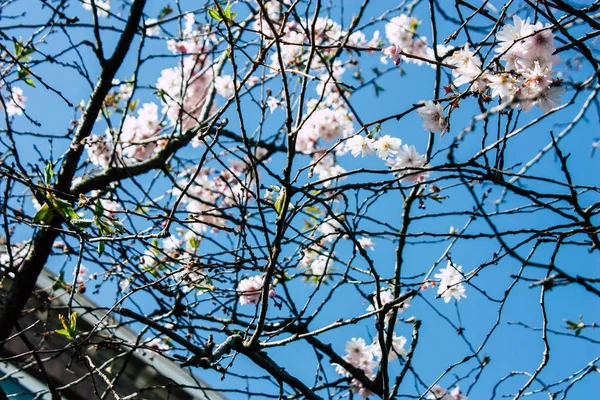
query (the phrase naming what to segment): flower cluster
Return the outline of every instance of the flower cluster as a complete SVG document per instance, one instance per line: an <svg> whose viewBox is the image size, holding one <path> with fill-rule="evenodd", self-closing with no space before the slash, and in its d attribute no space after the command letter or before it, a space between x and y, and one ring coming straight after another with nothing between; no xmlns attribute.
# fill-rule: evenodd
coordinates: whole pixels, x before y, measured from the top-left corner
<svg viewBox="0 0 600 400"><path fill-rule="evenodd" d="M329 141L351 134L353 129L353 125L347 110L342 107L335 109L327 107L315 110L310 115L298 133L296 143L296 150L305 153L315 152L317 149L317 143L319 139Z"/></svg>
<svg viewBox="0 0 600 400"><path fill-rule="evenodd" d="M261 295L262 289L264 285L264 275L257 275L255 276L246 278L240 281L237 286L236 291L238 293L240 305L257 304L260 302ZM269 292L269 297L274 298L276 294L275 289L271 288Z"/></svg>
<svg viewBox="0 0 600 400"><path fill-rule="evenodd" d="M9 116L13 116L17 115L18 116L22 115L25 108L25 104L27 97L23 95L23 90L19 87L12 87L10 93L9 97L6 103L6 111Z"/></svg>
<svg viewBox="0 0 600 400"><path fill-rule="evenodd" d="M390 44L382 50L381 62L385 64L389 57L395 65L399 65L404 61L421 65L429 61L435 61L434 51L428 44L427 37L418 35L417 29L421 23L417 18L403 14L393 18L386 24L385 29L386 38ZM438 56L444 56L448 51L448 47L439 44L436 48Z"/></svg>
<svg viewBox="0 0 600 400"><path fill-rule="evenodd" d="M181 40L171 39L167 41L167 48L174 54L195 55L199 56L202 55L209 44L216 42L216 38L214 34L210 34L201 28L196 26L194 14L192 13L188 13L183 16L184 26L181 32Z"/></svg>
<svg viewBox="0 0 600 400"><path fill-rule="evenodd" d="M246 159L240 160L231 160L228 167L220 171L208 167L198 170L194 168L186 169L179 174L180 182L171 192L176 195L181 195L181 188L187 188L182 198L182 203L186 205L186 209L199 224L194 224L200 232L205 232L209 226L216 230L228 223L224 212L229 208L234 207L252 198L252 188L255 184L256 179L250 161ZM259 147L256 151L255 157L260 161L264 161L267 156L267 152ZM188 182L190 178L194 178L189 187Z"/></svg>
<svg viewBox="0 0 600 400"><path fill-rule="evenodd" d="M128 115L125 117L120 138L123 147L122 154L130 160L138 161L142 161L152 156L159 146L156 137L161 127L158 112L158 106L154 103L145 103L137 112L138 118Z"/></svg>
<svg viewBox="0 0 600 400"><path fill-rule="evenodd" d="M170 346L166 341L158 337L144 343L146 347L154 350L160 353L170 350Z"/></svg>
<svg viewBox="0 0 600 400"><path fill-rule="evenodd" d="M452 72L455 79L453 83L457 86L469 83L475 92L483 92L489 88L492 97L498 97L504 102L512 102L528 112L535 104L546 113L560 103L560 98L564 91L558 80L554 79L555 72L554 67L560 62L560 58L553 54L556 49L554 38L550 25L545 25L540 22L532 25L528 19L524 21L519 16L513 16L513 24L506 24L501 31L495 35L499 43L495 50L498 54L499 59L505 63L496 70L482 70L481 61L475 53L469 49L468 45L452 54L448 62L456 68Z"/></svg>
<svg viewBox="0 0 600 400"><path fill-rule="evenodd" d="M393 170L397 171L398 175L400 176L402 181L409 182L423 182L430 174L425 170L428 166L426 157L417 152L414 145L409 146L404 144L398 153L396 157L387 161L388 166Z"/></svg>
<svg viewBox="0 0 600 400"><path fill-rule="evenodd" d="M112 135L108 129L105 134L106 135L101 136L93 134L89 136L86 142L86 148L89 161L93 164L102 168L108 168L114 147ZM120 154L120 147L117 153Z"/></svg>
<svg viewBox="0 0 600 400"><path fill-rule="evenodd" d="M313 157L313 161L317 163L312 167L312 172L317 174L320 180L324 180L323 185L324 187L328 187L332 184L332 180L338 177L346 172L344 168L339 165L335 163L335 159L332 154L328 154L324 157L319 153L315 153Z"/></svg>
<svg viewBox="0 0 600 400"><path fill-rule="evenodd" d="M387 164L391 169L396 171L402 181L415 182L422 182L427 178L428 172L423 170L427 167L426 157L418 153L414 145L402 145L401 139L385 135L375 139L370 136L355 135L346 140L345 145L345 150L349 152L355 157L361 156L361 157L377 155L380 159L385 160Z"/></svg>
<svg viewBox="0 0 600 400"><path fill-rule="evenodd" d="M89 159L94 165L107 168L113 153L126 164L144 161L153 155L167 141L159 139L164 124L162 115L166 115L169 124L184 132L195 126L207 100L208 91L214 84L217 93L225 97L233 95L233 82L230 76L217 77L213 80L212 70L205 68L205 59L203 52L212 39L195 28L194 14L185 14L185 27L182 32L183 39L179 41L169 40L167 46L173 53L186 55L178 66L162 70L155 87L163 107L160 114L157 103L145 103L137 111L138 116L126 115L120 136L108 129L103 136L91 134L86 144ZM130 98L133 90L133 84L114 80L112 85L119 89L108 94L105 106L112 106L116 111L123 110L120 102ZM21 91L15 99L19 99L21 108L17 108L20 113L25 99ZM191 144L198 147L202 142L195 137ZM132 112L136 102L129 105ZM113 140L118 136L118 141Z"/></svg>
<svg viewBox="0 0 600 400"><path fill-rule="evenodd" d="M176 234L164 239L160 242L154 241L151 246L141 256L139 260L139 266L142 271L148 272L157 277L164 271L175 284L179 289L180 287L185 294L195 290L199 293L214 290L214 287L210 279L205 273L197 254L201 241L201 237L191 230L176 229ZM132 281L130 277L121 280L119 284L123 292L126 291ZM196 224L191 224L195 227Z"/></svg>
<svg viewBox="0 0 600 400"><path fill-rule="evenodd" d="M163 105L162 112L166 114L171 125L178 126L184 131L188 130L198 124L198 118L202 112L208 93L213 81L211 70L203 71L203 58L195 56L190 56L183 59L181 65L163 70L156 84L157 93L160 98Z"/></svg>
<svg viewBox="0 0 600 400"><path fill-rule="evenodd" d="M376 298L377 292L373 293L373 297L372 304L366 310L371 312L379 309L379 303L383 306L394 301L394 296L391 289L387 289L385 290L381 290L379 296L379 301L378 303ZM400 314L404 312L404 310L410 307L410 297L401 302L397 306L397 313ZM390 319L392 314L391 309L386 315L386 321ZM399 298L406 294L401 292Z"/></svg>
<svg viewBox="0 0 600 400"><path fill-rule="evenodd" d="M96 8L98 17L104 18L108 17L110 9L110 0L94 0L94 4ZM91 0L82 0L82 7L86 10L93 11L93 6Z"/></svg>
<svg viewBox="0 0 600 400"><path fill-rule="evenodd" d="M9 269L9 276L13 277L14 271L19 269L28 255L30 250L30 242L25 241L17 245L11 246L11 252L10 256L7 248L0 253L0 272L4 273ZM12 254L12 260L10 259Z"/></svg>
<svg viewBox="0 0 600 400"><path fill-rule="evenodd" d="M214 289L203 268L199 267L196 263L185 263L180 269L175 272L174 277L177 281L179 283L183 285L183 290L187 293L195 289L202 291L210 290Z"/></svg>
<svg viewBox="0 0 600 400"><path fill-rule="evenodd" d="M324 275L330 272L330 265L332 261L332 255L324 251L320 246L318 247L310 247L304 250L303 255L300 261L299 265L306 269L306 273L315 277L319 278Z"/></svg>
<svg viewBox="0 0 600 400"><path fill-rule="evenodd" d="M438 290L438 295L441 295L445 302L448 303L453 297L458 301L462 298L466 298L465 290L465 286L461 283L463 279L462 266L456 266L450 261L448 261L447 267L440 269L440 273L434 275L436 279L440 279Z"/></svg>
<svg viewBox="0 0 600 400"><path fill-rule="evenodd" d="M468 400L467 396L462 395L459 387L457 386L453 389L449 391L445 389L438 385L434 385L434 386L427 395L427 399L434 400Z"/></svg>
<svg viewBox="0 0 600 400"><path fill-rule="evenodd" d="M322 46L312 60L310 67L314 69L324 69L326 64L322 61L329 58L337 51L337 47L348 37L346 45L350 47L367 46L376 47L379 42L379 32L375 33L373 39L368 42L363 32L355 31L350 35L342 29L341 25L331 19L318 17L313 27L312 21L302 20L298 21L288 20L283 28L281 39L280 52L284 66L300 68L306 66L311 52L308 43L313 42ZM262 17L254 23L254 29L264 35L270 38L274 37L270 24ZM280 4L269 9L269 17L276 30L280 31L281 8ZM271 64L274 69L280 69L279 52L271 54ZM266 4L272 4L277 2L271 1Z"/></svg>
<svg viewBox="0 0 600 400"><path fill-rule="evenodd" d="M363 338L353 338L347 342L345 347L346 355L342 358L354 367L362 370L367 378L372 379L376 378L376 370L382 358L382 347L376 338L373 342L368 346ZM387 360L391 362L399 357L403 357L407 355L405 347L407 340L404 336L397 336L394 332L391 347L389 350ZM360 381L353 379L350 384L352 391L365 398L370 397L373 393L363 386ZM352 377L352 374L342 366L336 364L336 369L337 373L346 377Z"/></svg>
<svg viewBox="0 0 600 400"><path fill-rule="evenodd" d="M327 242L334 242L342 233L343 235L344 228L342 224L338 219L334 218L327 218L318 226L317 230L323 235L323 239ZM342 218L340 215L338 218Z"/></svg>
<svg viewBox="0 0 600 400"><path fill-rule="evenodd" d="M388 135L382 136L376 140L368 137L364 137L360 135L355 135L347 140L345 144L347 149L352 155L356 157L360 154L363 158L366 154L372 156L376 151L377 156L383 160L386 160L391 155L398 155L401 150L402 141L398 138L394 138Z"/></svg>
<svg viewBox="0 0 600 400"><path fill-rule="evenodd" d="M77 283L82 284L84 283L89 274L89 270L85 265L81 264L79 266L79 270L78 272L76 266L73 271L73 275L76 279Z"/></svg>
<svg viewBox="0 0 600 400"><path fill-rule="evenodd" d="M367 249L373 251L375 250L376 243L370 238L368 237L363 237L358 239L358 243L363 249Z"/></svg>
<svg viewBox="0 0 600 400"><path fill-rule="evenodd" d="M217 94L225 98L230 98L235 92L234 82L232 77L229 75L222 75L224 76L219 76L215 78L215 90Z"/></svg>

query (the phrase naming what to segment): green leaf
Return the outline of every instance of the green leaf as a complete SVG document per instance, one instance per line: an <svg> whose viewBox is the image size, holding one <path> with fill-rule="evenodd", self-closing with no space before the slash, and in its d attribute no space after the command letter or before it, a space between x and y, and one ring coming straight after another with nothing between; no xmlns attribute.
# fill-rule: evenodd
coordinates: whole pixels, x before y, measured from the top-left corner
<svg viewBox="0 0 600 400"><path fill-rule="evenodd" d="M35 85L34 81L30 78L26 78L22 80L24 81L24 82L29 85L33 87L35 87Z"/></svg>
<svg viewBox="0 0 600 400"><path fill-rule="evenodd" d="M280 192L278 197L275 202L274 205L275 210L278 216L280 215L283 208L283 204L286 196L286 192L284 188L282 188Z"/></svg>
<svg viewBox="0 0 600 400"><path fill-rule="evenodd" d="M70 332L74 333L76 332L77 320L77 313L75 312L73 312L70 317Z"/></svg>
<svg viewBox="0 0 600 400"><path fill-rule="evenodd" d="M74 210L72 206L69 202L60 199L52 198L53 202L53 205L60 211L62 215L69 219L80 219L80 217Z"/></svg>
<svg viewBox="0 0 600 400"><path fill-rule="evenodd" d="M231 5L229 0L228 2L224 10L223 9L223 14L227 22L233 22L234 20L237 15L237 13L231 11Z"/></svg>
<svg viewBox="0 0 600 400"><path fill-rule="evenodd" d="M70 316L68 322L62 314L59 314L59 320L63 328L64 329L55 330L55 332L68 338L69 340L74 341L77 334L76 325L77 327L77 312L73 312Z"/></svg>
<svg viewBox="0 0 600 400"><path fill-rule="evenodd" d="M137 99L135 100L130 102L129 106L129 110L133 113L139 104L139 99Z"/></svg>
<svg viewBox="0 0 600 400"><path fill-rule="evenodd" d="M17 41L15 41L14 44L15 55L17 58L18 59L22 53L23 47L21 43Z"/></svg>
<svg viewBox="0 0 600 400"><path fill-rule="evenodd" d="M116 220L112 220L111 223L115 229L116 232L119 233L123 233L125 232L125 228L121 221Z"/></svg>
<svg viewBox="0 0 600 400"><path fill-rule="evenodd" d="M222 18L218 11L218 10L211 8L209 9L208 10L208 15L212 18L219 22L223 19Z"/></svg>
<svg viewBox="0 0 600 400"><path fill-rule="evenodd" d="M46 165L44 170L45 176L45 181L46 185L50 185L53 177L53 166L51 162L49 160Z"/></svg>
<svg viewBox="0 0 600 400"><path fill-rule="evenodd" d="M95 204L95 206L94 215L99 218L100 216L101 218L104 214L104 209L101 201L99 200L97 200Z"/></svg>
<svg viewBox="0 0 600 400"><path fill-rule="evenodd" d="M72 340L70 333L65 329L58 329L60 330L55 330L54 332L61 335L66 337L70 340Z"/></svg>
<svg viewBox="0 0 600 400"><path fill-rule="evenodd" d="M52 219L53 215L53 213L48 204L43 204L34 216L33 221L37 223L49 224Z"/></svg>
<svg viewBox="0 0 600 400"><path fill-rule="evenodd" d="M55 290L64 288L66 284L66 282L64 279L64 273L62 270L51 288Z"/></svg>
<svg viewBox="0 0 600 400"><path fill-rule="evenodd" d="M314 215L318 215L322 214L322 210L319 208L315 206L307 206L302 210L309 214Z"/></svg>
<svg viewBox="0 0 600 400"><path fill-rule="evenodd" d="M81 229L86 229L90 227L93 223L94 222L93 220L85 219L73 219L72 218L71 223Z"/></svg>
<svg viewBox="0 0 600 400"><path fill-rule="evenodd" d="M436 195L431 195L430 198L435 201L439 203L442 203L442 201L449 198L449 196L445 195L446 196Z"/></svg>
<svg viewBox="0 0 600 400"><path fill-rule="evenodd" d="M214 286L210 286L198 284L193 286L199 291L204 293L205 292L209 292L215 290L215 288Z"/></svg>
<svg viewBox="0 0 600 400"><path fill-rule="evenodd" d="M99 256L101 256L103 253L105 249L105 245L104 241L100 241L98 242L97 251Z"/></svg>
<svg viewBox="0 0 600 400"><path fill-rule="evenodd" d="M159 20L164 18L173 12L173 10L169 5L165 5L160 11L158 15L158 18Z"/></svg>

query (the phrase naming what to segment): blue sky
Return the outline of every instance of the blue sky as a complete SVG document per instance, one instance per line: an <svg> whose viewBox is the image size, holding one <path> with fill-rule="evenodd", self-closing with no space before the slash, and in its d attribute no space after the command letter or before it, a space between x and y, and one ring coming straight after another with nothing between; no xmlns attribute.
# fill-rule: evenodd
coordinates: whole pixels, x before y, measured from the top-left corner
<svg viewBox="0 0 600 400"><path fill-rule="evenodd" d="M496 321L498 306L468 285L467 297L456 306L435 298L435 289L428 289L415 299L402 317L414 316L423 321L419 345L412 365L426 383L431 383L450 365L471 354L465 342L458 338L455 330L434 311L430 304L456 324L460 313L465 337L477 348ZM491 357L491 361L470 393L470 399L490 399L492 386L511 371L534 371L541 360L543 348L539 333L507 322L518 321L536 327L541 327L540 287L530 288L521 282L514 289L505 305L500 325L481 354ZM399 112L422 100L432 99L434 71L426 66L406 65L402 76L395 70L382 77L378 84L385 89L378 98L369 86L353 94L351 101L362 119L369 121ZM580 184L599 186L598 158L590 158L590 145L598 135L598 113L592 108L587 115L561 143L562 152L571 154L569 160L575 180ZM599 318L597 298L577 286L553 288L546 296L549 328L566 333L564 319L577 320L581 314L588 323ZM598 354L597 344L566 336L550 335L551 360L539 378L546 382L555 382L582 368ZM549 131L560 132L578 111L588 92L584 92L576 99L573 105L531 128L509 142L506 165L529 160L550 141ZM42 124L41 132L64 136L74 115L72 110L54 94L39 86L34 89L21 84L28 98L27 107L34 119ZM307 383L313 383L317 359L304 341L293 345L269 350L268 354L285 365L287 371ZM327 325L340 318L350 318L363 313L369 304L349 285L335 293L331 305L313 323L313 328ZM88 97L91 87L72 71L56 65L46 64L37 71L50 85L55 86L74 104ZM451 251L452 259L466 271L470 271L489 260L500 247L495 239L460 240ZM407 277L428 271L450 243L442 238L432 243L411 243L406 250L403 275ZM512 281L509 275L518 273L520 265L516 260L505 258L497 265L486 267L473 282L494 298L500 298ZM425 151L429 135L421 128L422 120L414 113L398 121L391 121L382 125L382 132L402 139L404 143L414 144L420 152ZM598 277L599 258L579 248L566 246L557 256L556 264L577 275ZM368 338L375 333L374 320L368 319L356 324L322 334L319 339L332 345L342 355L345 340L359 336ZM27 163L43 165L32 150L35 145L45 157L57 158L67 146L67 141L54 141L51 149L46 140L20 136L19 149ZM450 133L436 140L434 151L449 146L458 133L466 126L477 107L474 99L466 99L453 114ZM415 210L415 215L472 208L474 203L464 189L456 187L443 192L450 197L439 205L429 200L426 210ZM395 192L383 195L369 213L374 218L383 219L395 227L400 227L401 197ZM504 217L495 221L501 229L523 226L545 227L562 222L549 212L520 216L516 220ZM377 248L370 254L379 272L387 278L393 275L395 242L376 240ZM416 220L411 227L411 232L430 231L446 233L451 226L462 227L467 221L466 216ZM158 58L145 63L140 73L142 84L154 84L162 68L174 65L174 59ZM480 124L457 149L456 158L462 162L481 148ZM533 176L560 177L560 165L551 151L530 172ZM583 398L598 392L598 377L594 373L572 389L569 398ZM385 168L380 159L352 159L348 155L341 164L348 170L361 167ZM449 387L477 365L471 362L454 370L441 381L442 386ZM427 1L415 8L414 15L423 21L419 33L430 37ZM104 286L95 300L104 306L113 304L116 281ZM243 113L251 132L258 124L257 107L246 100ZM93 81L99 72L89 48L82 48L81 55ZM231 387L241 382L220 382L220 375L198 370L197 374L217 387ZM298 280L289 286L302 305L312 289ZM527 378L522 376L507 380L500 388L500 393L515 393ZM123 81L131 76L135 62L133 50L117 75ZM157 39L151 41L143 54L167 54L166 43ZM261 373L245 357L237 356L234 367L237 371ZM366 20L387 10L388 2L378 1L368 7ZM446 37L456 29L437 15L439 39ZM61 260L49 267L56 272L63 267L69 279L75 259ZM361 56L366 77L371 67L379 66L379 55ZM478 219L471 224L465 233L491 232L484 220ZM511 195L500 206L501 210L517 207L529 202ZM547 262L553 246L545 243L533 258L540 262ZM269 118L265 130L277 130L284 118L280 111ZM565 79L580 79L591 71L585 64L582 70L573 72L564 70ZM524 276L534 279L544 278L545 270L526 268ZM351 253L352 245L342 241L335 254L343 258ZM542 114L536 109L519 117L520 126ZM107 53L117 36L104 30L102 35ZM411 337L411 324L398 323L396 334ZM34 21L46 15L47 10L27 10L29 20ZM401 392L415 394L411 375L403 383ZM165 180L156 186L151 196L156 197L170 188ZM151 1L146 14L154 18L162 5ZM232 130L237 126L236 111L232 108L226 112ZM485 208L492 209L491 202L501 196L500 188L494 187ZM84 21L91 21L91 16L74 4L72 10ZM151 90L140 90L141 101L157 101ZM15 120L15 129L26 130L34 128L24 119ZM52 34L43 49L51 54L56 49ZM347 1L345 20L350 21L349 9L359 5L358 1ZM445 150L431 161L435 165L446 162ZM588 205L598 200L597 193L582 197ZM459 384L465 391L472 383L472 375ZM326 289L311 300L315 305L327 293ZM451 44L461 46L465 39L462 33ZM334 368L325 363L330 379L335 379ZM539 188L541 184L528 181L522 183L529 188ZM104 132L105 124L99 120L95 133ZM301 157L294 166L304 166L310 160ZM16 237L25 239L30 231L17 231ZM525 257L532 245L528 245L518 251ZM188 149L184 154L193 158L198 150ZM372 293L374 286L362 285L362 291ZM487 187L475 187L476 194L482 195ZM294 248L285 248L284 256L292 256ZM347 82L352 83L350 68L344 76ZM15 14L24 3L16 3L12 9ZM364 260L357 259L357 267L366 268ZM391 370L392 374L400 370L397 360ZM150 174L141 180L145 185L153 178ZM375 28L370 27L364 31L369 38ZM204 22L205 15L198 15L195 21ZM21 32L14 30L8 34L18 37ZM224 234L219 233L214 238L222 241ZM532 398L547 398L542 392ZM81 36L90 35L89 31L82 29ZM384 31L383 22L374 27ZM183 9L194 2L182 2ZM488 23L484 20L475 20L476 24ZM305 174L300 182L310 180ZM365 222L364 229L374 227ZM143 303L145 298L141 295L137 300ZM273 166L281 161L274 157ZM97 266L88 265L93 272ZM259 384L252 389L261 390Z"/></svg>

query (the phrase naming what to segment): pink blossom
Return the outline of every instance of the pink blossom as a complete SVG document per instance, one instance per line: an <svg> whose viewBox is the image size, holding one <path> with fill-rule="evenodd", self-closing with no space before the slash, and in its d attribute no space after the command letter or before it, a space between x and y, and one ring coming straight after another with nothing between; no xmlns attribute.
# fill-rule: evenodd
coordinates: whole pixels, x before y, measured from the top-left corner
<svg viewBox="0 0 600 400"><path fill-rule="evenodd" d="M239 282L236 291L238 293L240 305L255 304L259 303L260 301L262 290L264 283L264 275L256 275L258 276L249 277L244 279ZM272 298L276 295L275 291L272 287L269 293L269 297Z"/></svg>

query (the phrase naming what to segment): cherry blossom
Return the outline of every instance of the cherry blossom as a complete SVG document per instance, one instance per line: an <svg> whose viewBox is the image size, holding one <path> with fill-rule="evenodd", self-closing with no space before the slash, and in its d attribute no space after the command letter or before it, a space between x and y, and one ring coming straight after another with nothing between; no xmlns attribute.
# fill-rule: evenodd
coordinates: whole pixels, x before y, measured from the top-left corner
<svg viewBox="0 0 600 400"><path fill-rule="evenodd" d="M346 140L345 145L348 151L356 158L360 154L362 158L366 155L374 155L374 144L373 140L368 138L361 135L356 135Z"/></svg>
<svg viewBox="0 0 600 400"><path fill-rule="evenodd" d="M89 161L93 164L100 167L105 168L109 167L110 159L113 153L113 140L110 131L108 128L104 135L100 136L93 134L89 136L86 142L86 149ZM115 152L120 156L120 148Z"/></svg>
<svg viewBox="0 0 600 400"><path fill-rule="evenodd" d="M438 295L441 295L445 302L448 303L453 297L459 302L461 298L465 298L467 297L465 293L466 288L461 282L463 281L462 266L456 266L450 261L448 261L447 267L440 269L439 273L434 275L435 278L440 280L438 290Z"/></svg>
<svg viewBox="0 0 600 400"><path fill-rule="evenodd" d="M396 155L400 149L402 142L400 139L386 135L381 137L376 141L374 142L373 146L376 151L377 156L383 160L387 159L389 155Z"/></svg>
<svg viewBox="0 0 600 400"><path fill-rule="evenodd" d="M160 128L160 124L158 114L158 106L154 103L145 103L138 111L138 117L136 118L129 115L125 118L121 135L120 140L123 144L123 156L136 161L142 161L150 157L158 147L158 140L152 140L157 134Z"/></svg>
<svg viewBox="0 0 600 400"><path fill-rule="evenodd" d="M387 161L389 167L394 170L398 170L398 173L401 177L401 181L418 182L422 182L428 177L428 171L422 171L421 169L427 168L426 157L418 153L414 145L409 146L404 144L401 148L396 157Z"/></svg>
<svg viewBox="0 0 600 400"><path fill-rule="evenodd" d="M130 286L131 281L129 279L125 278L119 281L119 287L122 293L123 293L127 292Z"/></svg>
<svg viewBox="0 0 600 400"><path fill-rule="evenodd" d="M93 0L96 7L98 17L104 18L108 17L110 9L110 0ZM84 9L89 11L93 11L92 0L82 0L82 5Z"/></svg>
<svg viewBox="0 0 600 400"><path fill-rule="evenodd" d="M327 273L329 269L329 264L331 259L329 255L319 255L311 264L307 271L310 275L321 276Z"/></svg>
<svg viewBox="0 0 600 400"><path fill-rule="evenodd" d="M163 340L159 338L155 338L145 343L145 345L149 348L156 350L160 352L166 351L170 349L170 346Z"/></svg>
<svg viewBox="0 0 600 400"><path fill-rule="evenodd" d="M196 119L200 114L210 87L212 84L212 75L210 71L206 71L202 72L203 61L195 57L186 57L180 66L165 69L161 73L161 75L156 84L159 96L164 106L162 112L166 114L170 123L174 126L178 126L181 119L181 128L184 130L191 128L197 123Z"/></svg>
<svg viewBox="0 0 600 400"><path fill-rule="evenodd" d="M389 57L394 63L396 66L400 65L402 57L401 53L402 49L397 45L392 45L385 48L381 51L382 56L381 60L383 64L387 63L386 59Z"/></svg>
<svg viewBox="0 0 600 400"><path fill-rule="evenodd" d="M314 157L314 159L319 162L313 167L313 172L319 176L319 180L326 180L323 184L323 186L328 187L332 184L332 179L337 177L346 172L346 170L340 165L336 164L335 159L332 155L328 155L322 158L317 152Z"/></svg>
<svg viewBox="0 0 600 400"><path fill-rule="evenodd" d="M219 76L215 78L215 87L217 94L223 97L229 98L233 95L235 91L233 79L230 75L222 75L224 76Z"/></svg>
<svg viewBox="0 0 600 400"><path fill-rule="evenodd" d="M458 386L449 391L440 386L436 384L431 389L426 398L430 400L468 400L468 398L462 394Z"/></svg>
<svg viewBox="0 0 600 400"><path fill-rule="evenodd" d="M337 219L333 218L329 218L319 225L318 230L323 236L323 239L327 242L334 242L343 230L343 226Z"/></svg>
<svg viewBox="0 0 600 400"><path fill-rule="evenodd" d="M390 362L398 358L399 356L404 357L406 356L408 352L405 348L407 342L407 338L403 336L397 336L395 331L392 338L392 345L389 351L387 360ZM381 346L377 338L373 342L370 347L372 352L377 360L382 360L382 355Z"/></svg>
<svg viewBox="0 0 600 400"><path fill-rule="evenodd" d="M23 90L18 87L12 87L9 99L6 105L6 111L9 116L19 115L18 116L22 115L25 108L25 104L27 97L23 95Z"/></svg>
<svg viewBox="0 0 600 400"><path fill-rule="evenodd" d="M443 116L443 109L441 105L432 101L422 101L423 106L417 109L417 112L424 122L422 127L426 130L433 132L441 132L442 135L446 133L448 127L448 123L447 119Z"/></svg>
<svg viewBox="0 0 600 400"><path fill-rule="evenodd" d="M382 357L381 346L376 338L370 345L367 345L364 339L360 338L353 338L346 342L345 349L346 355L342 358L354 367L362 370L367 378L372 379L376 378L376 370ZM392 345L388 357L388 362L395 360L399 356L406 356L407 352L404 347L407 341L404 336L398 336L394 333L392 340ZM352 392L360 395L361 397L366 398L374 394L364 387L360 381L356 379L352 379L350 385ZM352 374L339 364L334 364L336 367L336 372L341 375L347 377L352 377Z"/></svg>
<svg viewBox="0 0 600 400"><path fill-rule="evenodd" d="M272 113L278 108L283 108L284 104L284 102L270 95L267 99L267 105L269 109L270 113Z"/></svg>
<svg viewBox="0 0 600 400"><path fill-rule="evenodd" d="M362 248L367 249L374 251L375 247L375 243L371 238L365 237L361 237L363 238L359 238L358 241L359 244Z"/></svg>
<svg viewBox="0 0 600 400"><path fill-rule="evenodd" d="M152 18L148 18L147 20L146 18L145 24L147 27L145 30L146 35L151 37L156 36L160 33L160 27L158 24L158 20Z"/></svg>
<svg viewBox="0 0 600 400"><path fill-rule="evenodd" d="M17 270L21 265L27 256L30 250L30 242L23 242L16 245L11 246L12 264L11 263L11 257L7 251L0 252L0 270L4 271L8 269ZM14 273L10 272L11 276Z"/></svg>
<svg viewBox="0 0 600 400"><path fill-rule="evenodd" d="M76 267L73 271L73 276L76 277L76 281L81 284L82 283L84 283L89 273L89 271L87 267L80 263L79 267L79 271L78 272Z"/></svg>
<svg viewBox="0 0 600 400"><path fill-rule="evenodd" d="M237 286L236 291L238 293L240 305L256 304L260 301L262 289L264 284L264 275L258 275L246 278L240 281ZM274 288L270 288L269 297L273 298L275 296L275 292Z"/></svg>
<svg viewBox="0 0 600 400"><path fill-rule="evenodd" d="M379 296L379 300L382 306L383 306L394 301L394 296L391 289L387 289L385 290L381 290ZM397 314L402 314L406 309L410 307L410 297L401 302L396 306ZM368 306L367 311L371 312L380 309L379 305L376 299L377 292L373 293L373 297L372 304ZM391 309L385 316L387 321L390 317L391 319L392 312ZM399 297L402 297L406 294L401 292Z"/></svg>
<svg viewBox="0 0 600 400"><path fill-rule="evenodd" d="M347 112L343 109L339 109L326 108L314 111L310 116L301 129L298 134L296 145L296 150L307 153L315 150L319 139L327 141L331 141L340 137L348 135L352 132L352 122L349 118Z"/></svg>

